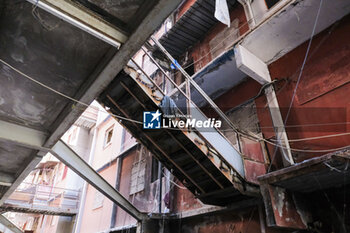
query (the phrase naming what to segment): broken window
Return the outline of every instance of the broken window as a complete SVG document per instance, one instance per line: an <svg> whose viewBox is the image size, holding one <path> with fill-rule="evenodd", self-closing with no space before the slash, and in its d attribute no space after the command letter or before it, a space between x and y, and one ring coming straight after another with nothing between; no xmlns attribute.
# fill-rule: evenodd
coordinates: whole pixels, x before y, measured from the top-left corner
<svg viewBox="0 0 350 233"><path fill-rule="evenodd" d="M108 146L111 142L112 141L113 131L113 126L111 127L107 130L105 134L104 147Z"/></svg>

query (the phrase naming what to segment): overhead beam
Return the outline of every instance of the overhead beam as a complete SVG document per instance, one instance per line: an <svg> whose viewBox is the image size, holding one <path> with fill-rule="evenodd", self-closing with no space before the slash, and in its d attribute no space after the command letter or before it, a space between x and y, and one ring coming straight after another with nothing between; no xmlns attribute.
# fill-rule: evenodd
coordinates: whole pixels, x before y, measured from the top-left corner
<svg viewBox="0 0 350 233"><path fill-rule="evenodd" d="M151 10L138 26L125 43L121 47L118 51L108 62L100 72L97 75L91 85L84 89L83 93L75 97L80 101L89 104L103 91L127 63L132 56L137 52L150 36L159 26L182 1L183 0L159 0L158 2ZM53 146L76 120L85 107L81 105L77 108L73 108L75 103L71 103L66 108L68 112L61 120L59 126L54 129L52 134L44 146L50 147Z"/></svg>
<svg viewBox="0 0 350 233"><path fill-rule="evenodd" d="M239 45L235 47L235 53L236 63L238 68L245 73L250 77L254 79L262 85L267 84L271 82L271 77L266 63L265 63L252 53L242 46ZM265 93L276 136L281 143L277 142L284 148L280 148L285 160L290 164L294 164L294 163L288 138L281 113L277 98L273 85L271 85L265 89Z"/></svg>
<svg viewBox="0 0 350 233"><path fill-rule="evenodd" d="M115 47L119 48L121 44L126 42L128 38L127 33L119 29L100 18L82 7L71 1L59 0L26 0L33 4L54 15L63 20L77 27L106 42Z"/></svg>
<svg viewBox="0 0 350 233"><path fill-rule="evenodd" d="M0 172L0 186L11 186L15 179L14 178L12 175L2 172Z"/></svg>
<svg viewBox="0 0 350 233"><path fill-rule="evenodd" d="M13 223L4 216L1 213L0 216L0 223L4 225L4 226L10 230L15 233L23 233L23 231Z"/></svg>
<svg viewBox="0 0 350 233"><path fill-rule="evenodd" d="M141 220L147 219L147 215L141 212L134 206L111 185L102 177L77 154L67 145L63 141L59 140L53 147L51 152L60 160L90 184L107 197L136 219L140 221Z"/></svg>
<svg viewBox="0 0 350 233"><path fill-rule="evenodd" d="M44 132L19 125L0 120L0 141L10 142L14 144L26 147L31 149L35 149L39 150L43 149L42 147L48 135Z"/></svg>
<svg viewBox="0 0 350 233"><path fill-rule="evenodd" d="M44 132L19 125L0 120L0 141L13 144L14 145L22 146L34 150L41 151L40 155L33 155L30 159L30 161L23 161L24 167L19 174L16 174L16 178L11 180L11 177L5 176L0 175L0 181L5 178L8 180L3 183L7 183L9 187L0 197L0 204L1 206L4 202L12 193L37 165L41 161L42 157L49 149L43 147L43 146L48 135Z"/></svg>
<svg viewBox="0 0 350 233"><path fill-rule="evenodd" d="M261 84L265 84L271 82L271 79L267 65L261 60L252 53L242 46L240 45L239 45L235 47L235 56L237 67L238 68Z"/></svg>

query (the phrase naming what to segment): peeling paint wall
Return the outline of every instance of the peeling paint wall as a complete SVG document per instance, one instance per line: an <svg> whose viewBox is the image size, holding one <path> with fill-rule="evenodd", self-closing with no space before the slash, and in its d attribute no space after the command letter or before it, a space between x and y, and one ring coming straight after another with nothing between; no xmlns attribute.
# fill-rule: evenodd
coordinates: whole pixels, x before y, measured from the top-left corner
<svg viewBox="0 0 350 233"><path fill-rule="evenodd" d="M320 136L350 132L349 124L345 123L350 121L350 100L349 96L350 82L350 51L348 42L350 37L350 17L347 16L339 22L324 31L315 37L312 44L308 60L304 69L288 121L286 125L294 125L295 127L286 128L289 139L294 139ZM277 87L277 96L283 118L285 118L300 69L302 63L304 58L308 42L307 41L269 66L272 79L277 79L281 80L286 78L287 82L281 81ZM328 149L342 147L350 144L350 136L343 136L316 140L292 143L291 147L305 150ZM269 138L274 137L274 133L271 129L271 121L268 110L263 108L266 104L265 97L261 97L255 101L259 109L258 114L265 138ZM294 153L296 161L301 161L308 158L321 155L323 153ZM269 146L270 153L273 153L273 148Z"/></svg>
<svg viewBox="0 0 350 233"><path fill-rule="evenodd" d="M210 233L214 232L221 233L261 233L260 223L258 211L257 207L252 207L254 208L237 211L232 211L224 213L211 214L211 215L187 218L180 221L172 221L170 224L170 233ZM269 228L265 228L267 233L276 233L291 232L289 231Z"/></svg>

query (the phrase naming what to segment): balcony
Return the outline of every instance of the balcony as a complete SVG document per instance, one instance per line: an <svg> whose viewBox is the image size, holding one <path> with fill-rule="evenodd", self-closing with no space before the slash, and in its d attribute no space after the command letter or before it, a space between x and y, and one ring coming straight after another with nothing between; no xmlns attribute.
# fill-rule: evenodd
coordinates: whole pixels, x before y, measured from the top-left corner
<svg viewBox="0 0 350 233"><path fill-rule="evenodd" d="M16 189L0 208L1 211L7 211L29 213L35 213L49 215L72 216L77 214L79 206L80 194L80 190L76 190L66 189L54 187L47 185L34 184L26 183L22 183L20 187Z"/></svg>

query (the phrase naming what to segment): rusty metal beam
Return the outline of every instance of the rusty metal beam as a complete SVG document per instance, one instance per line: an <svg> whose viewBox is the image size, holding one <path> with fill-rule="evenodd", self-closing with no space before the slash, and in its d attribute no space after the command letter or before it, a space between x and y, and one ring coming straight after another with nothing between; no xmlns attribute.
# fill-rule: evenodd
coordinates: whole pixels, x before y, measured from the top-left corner
<svg viewBox="0 0 350 233"><path fill-rule="evenodd" d="M156 148L158 150L163 154L163 156L167 158L176 168L180 170L187 179L194 185L203 193L205 193L205 192L190 176L179 166L168 156L164 150L159 147L155 141L146 134L143 132L142 131L142 135L153 144ZM125 112L108 94L107 97L121 112L122 112L124 116L130 119L131 119L128 113ZM133 122L131 123L137 128L139 127Z"/></svg>
<svg viewBox="0 0 350 233"><path fill-rule="evenodd" d="M222 163L222 158L218 154L214 148L208 147L207 143L197 134L192 131L181 129L181 130L204 154L208 156L208 158L220 171L224 175L233 183L235 187L242 191L244 190L240 181L236 177L232 168ZM147 84L145 84L144 80L141 80L138 73L132 68L127 68L126 71L139 85L145 92L153 101L154 103L158 105L164 95L165 95L161 89L144 71L134 60L133 62L138 70L139 69L158 90L162 95L162 96L155 96L156 92L153 92ZM254 188L255 192L247 192L250 193L257 193ZM195 106L193 102L193 106ZM155 99L158 98L159 100Z"/></svg>
<svg viewBox="0 0 350 233"><path fill-rule="evenodd" d="M185 152L188 155L201 167L204 171L219 187L223 189L224 188L222 184L203 166L187 149L183 146L181 142L177 139L167 130L166 129L167 134L173 138L176 142ZM122 87L143 107L144 108L142 109L147 110L143 103L139 100L139 98L135 96L129 88L122 82L120 82ZM150 79L153 83L153 84L157 86L158 89L160 89L152 79ZM137 64L135 61L133 62L136 64Z"/></svg>
<svg viewBox="0 0 350 233"><path fill-rule="evenodd" d="M166 129L167 134L185 151L187 155L191 157L197 164L199 166L200 166L207 175L222 189L224 189L224 187L209 171L193 156L182 144L182 143L167 130Z"/></svg>

